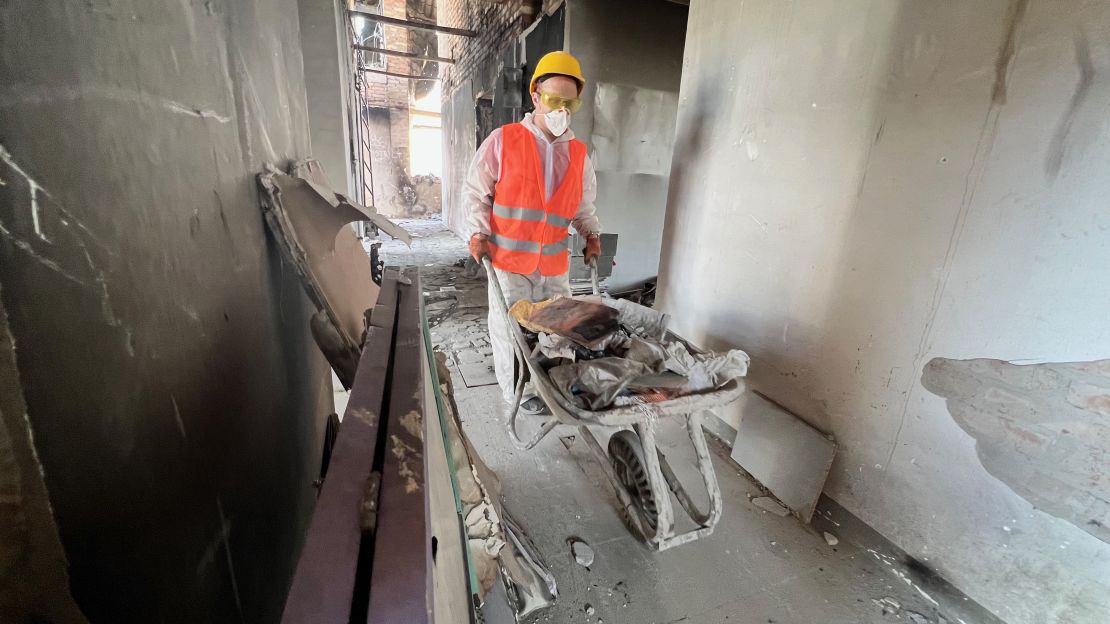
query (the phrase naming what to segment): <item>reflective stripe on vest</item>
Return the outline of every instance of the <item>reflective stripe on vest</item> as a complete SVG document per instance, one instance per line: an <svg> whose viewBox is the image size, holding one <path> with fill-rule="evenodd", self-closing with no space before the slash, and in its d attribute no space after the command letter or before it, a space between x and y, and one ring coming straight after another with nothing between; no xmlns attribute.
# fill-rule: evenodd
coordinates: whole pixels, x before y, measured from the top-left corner
<svg viewBox="0 0 1110 624"><path fill-rule="evenodd" d="M545 198L543 173L540 163L535 137L529 129L518 123L503 126L502 134L501 174L494 190L494 202L491 219L491 256L494 267L514 273L529 274L538 270L544 276L560 275L568 272L568 228L581 202L583 169L586 153L586 146L576 139L569 142L570 160L566 174L550 199Z"/></svg>
<svg viewBox="0 0 1110 624"><path fill-rule="evenodd" d="M545 213L541 210L537 210L521 208L510 208L494 202L493 210L493 214L504 219L512 219L524 221L546 222L550 224L565 227L570 227L571 219L550 213Z"/></svg>

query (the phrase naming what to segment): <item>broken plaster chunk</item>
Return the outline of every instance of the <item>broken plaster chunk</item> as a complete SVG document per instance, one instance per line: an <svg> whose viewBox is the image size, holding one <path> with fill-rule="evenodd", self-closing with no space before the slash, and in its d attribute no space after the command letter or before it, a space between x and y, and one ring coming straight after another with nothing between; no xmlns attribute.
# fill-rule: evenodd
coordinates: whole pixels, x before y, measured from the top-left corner
<svg viewBox="0 0 1110 624"><path fill-rule="evenodd" d="M828 532L824 532L823 535L826 541L829 546L835 546L839 544L839 539L834 535Z"/></svg>
<svg viewBox="0 0 1110 624"><path fill-rule="evenodd" d="M594 561L594 551L589 545L582 541L576 540L571 540L571 550L576 562L583 567L588 567L592 565Z"/></svg>
<svg viewBox="0 0 1110 624"><path fill-rule="evenodd" d="M786 517L790 514L790 510L774 499L770 497L762 496L764 497L753 498L751 502L761 509L781 517Z"/></svg>
<svg viewBox="0 0 1110 624"><path fill-rule="evenodd" d="M590 616L594 615L596 611L594 607L590 604L586 604L584 610L586 614L586 615Z"/></svg>

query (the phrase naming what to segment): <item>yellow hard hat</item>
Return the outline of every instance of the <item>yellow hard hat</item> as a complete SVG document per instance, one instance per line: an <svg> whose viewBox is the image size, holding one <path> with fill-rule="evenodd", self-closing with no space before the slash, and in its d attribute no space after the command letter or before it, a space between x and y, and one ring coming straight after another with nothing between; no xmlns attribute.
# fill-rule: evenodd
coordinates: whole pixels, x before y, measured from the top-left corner
<svg viewBox="0 0 1110 624"><path fill-rule="evenodd" d="M578 91L581 92L586 82L577 59L569 53L562 51L554 51L543 56L537 64L530 85L529 93L535 92L538 79L545 75L553 74L567 76L575 79L578 83Z"/></svg>

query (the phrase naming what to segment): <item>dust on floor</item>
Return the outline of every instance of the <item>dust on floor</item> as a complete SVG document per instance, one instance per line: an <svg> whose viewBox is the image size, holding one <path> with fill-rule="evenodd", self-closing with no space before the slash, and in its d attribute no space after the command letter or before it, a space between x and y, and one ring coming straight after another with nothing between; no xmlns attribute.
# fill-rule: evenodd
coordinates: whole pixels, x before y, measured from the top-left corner
<svg viewBox="0 0 1110 624"><path fill-rule="evenodd" d="M659 554L632 537L620 519L612 491L570 428L550 435L531 451L515 449L505 431L503 402L492 375L492 359L486 327L486 294L484 277L463 271L467 245L448 231L439 219L401 222L416 237L411 250L394 241L383 243L381 254L386 263L420 265L432 340L436 349L447 352L462 424L481 455L501 479L507 506L525 526L558 581L560 597L553 607L530 617L528 623L569 622L636 624L868 624L872 623L949 624L993 623L1000 621L936 577L927 564L907 557L831 501L823 499L812 526L765 510L752 501L765 493L728 458L728 447L714 440L711 449L725 504L721 522L712 536ZM695 492L700 484L689 443L677 422L660 427L660 445L682 480ZM596 556L589 568L576 563L570 544L574 539L588 543ZM604 447L609 432L597 431Z"/></svg>

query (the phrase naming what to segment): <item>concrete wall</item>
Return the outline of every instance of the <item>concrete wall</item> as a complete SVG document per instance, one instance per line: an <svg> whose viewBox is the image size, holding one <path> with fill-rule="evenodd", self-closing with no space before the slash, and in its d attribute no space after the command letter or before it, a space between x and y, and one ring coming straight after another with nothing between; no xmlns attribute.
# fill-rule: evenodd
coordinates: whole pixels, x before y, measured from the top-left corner
<svg viewBox="0 0 1110 624"><path fill-rule="evenodd" d="M0 10L0 293L8 314L31 431L69 567L74 598L92 622L276 622L313 501L324 419L331 406L329 373L309 334L307 303L292 268L283 265L264 228L254 177L269 162L280 166L309 154L309 129L296 0L250 1L50 2L5 3Z"/></svg>
<svg viewBox="0 0 1110 624"><path fill-rule="evenodd" d="M351 75L347 17L338 0L298 0L299 18L311 140L313 156L319 160L335 190L352 196L355 190L352 171L351 144L348 116Z"/></svg>
<svg viewBox="0 0 1110 624"><path fill-rule="evenodd" d="M841 3L701 0L692 3L661 267L660 307L673 314L676 331L705 347L740 346L754 356L750 385L836 437L842 447L826 492L919 560L1006 620L1017 623L1110 621L1110 546L1104 540L1106 501L1107 402L1110 347L1109 217L1106 208L1110 130L1105 122L1110 93L1110 5L1095 1L934 3L855 0ZM1085 450L1049 461L1058 448L1081 448Z"/></svg>
<svg viewBox="0 0 1110 624"><path fill-rule="evenodd" d="M568 0L565 48L580 60L588 82L583 94L583 107L572 117L572 131L593 149L592 138L595 132L595 102L598 85L602 83L663 92L677 92L680 82L686 29L687 7L663 0ZM611 288L620 288L655 276L657 272L667 194L668 176L664 173L651 173L633 168L599 166L597 206L604 232L619 234L617 264L610 279ZM637 128L621 124L630 120L636 111L618 108L612 120L619 131L636 132ZM674 132L674 119L664 115L656 120L651 134L671 136ZM624 100L631 106L633 99Z"/></svg>

